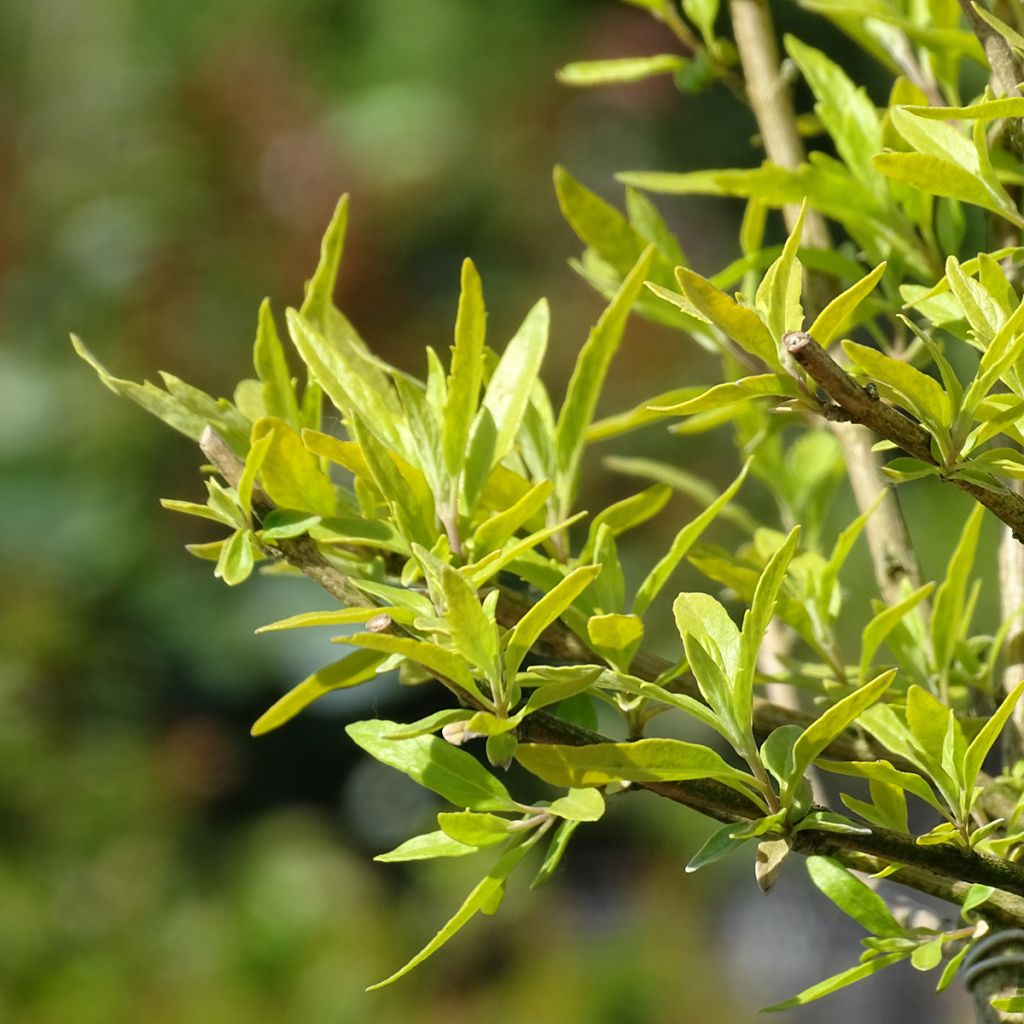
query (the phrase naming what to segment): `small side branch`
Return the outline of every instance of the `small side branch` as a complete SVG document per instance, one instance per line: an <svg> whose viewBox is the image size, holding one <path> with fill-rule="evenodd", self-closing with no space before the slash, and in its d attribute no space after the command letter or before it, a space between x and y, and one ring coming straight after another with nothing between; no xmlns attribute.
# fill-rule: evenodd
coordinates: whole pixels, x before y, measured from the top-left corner
<svg viewBox="0 0 1024 1024"><path fill-rule="evenodd" d="M891 441L910 455L930 465L938 466L939 462L932 453L930 435L924 428L855 382L807 332L792 332L783 338L787 351L828 396L830 400L844 410L854 422L861 423L879 435ZM1010 528L1016 539L1024 541L1024 498L1006 488L988 489L958 477L939 477L952 483L987 508Z"/></svg>

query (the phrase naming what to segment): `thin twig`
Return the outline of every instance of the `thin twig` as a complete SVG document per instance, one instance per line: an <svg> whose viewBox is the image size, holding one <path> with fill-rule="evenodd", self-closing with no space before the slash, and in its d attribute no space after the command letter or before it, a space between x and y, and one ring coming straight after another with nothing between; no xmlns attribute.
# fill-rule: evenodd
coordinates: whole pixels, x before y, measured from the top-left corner
<svg viewBox="0 0 1024 1024"><path fill-rule="evenodd" d="M931 436L924 428L854 381L807 332L790 332L783 340L787 351L836 405L840 406L854 421L862 424L919 460L933 466L941 465L931 451ZM940 479L952 483L991 511L1010 528L1017 540L1024 540L1024 498L992 479L992 488L983 487L961 478L940 474Z"/></svg>

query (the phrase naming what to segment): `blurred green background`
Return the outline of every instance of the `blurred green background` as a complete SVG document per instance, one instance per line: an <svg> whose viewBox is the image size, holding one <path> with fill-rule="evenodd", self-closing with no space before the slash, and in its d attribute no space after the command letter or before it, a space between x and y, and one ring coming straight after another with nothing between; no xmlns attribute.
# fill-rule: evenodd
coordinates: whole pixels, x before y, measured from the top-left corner
<svg viewBox="0 0 1024 1024"><path fill-rule="evenodd" d="M174 4L152 0L9 0L0 11L0 482L6 531L0 612L0 1020L20 1024L458 1022L734 1022L854 961L858 936L791 870L769 901L757 894L743 857L688 879L680 870L709 825L644 795L627 800L601 825L583 829L555 883L534 896L515 884L498 918L478 921L431 962L395 988L368 996L362 989L397 967L451 913L482 872L475 860L407 867L373 864L372 855L427 827L436 808L416 786L365 760L342 736L343 722L371 714L415 717L432 708L430 693L381 686L344 694L258 742L247 727L272 700L332 656L323 637L251 634L263 622L326 602L307 581L258 579L231 593L181 550L203 527L159 508L158 498L199 496L198 451L102 388L66 343L78 331L117 375L140 379L163 368L219 395L246 375L258 301L297 302L337 195L354 196L339 303L383 356L419 372L424 344L449 345L461 257L473 256L483 275L497 345L540 293L554 302L549 379L558 394L600 302L565 264L578 246L560 219L549 180L556 161L601 193L617 197L613 171L753 163L751 120L724 91L684 98L668 81L582 93L558 87L552 72L567 60L667 51L673 43L643 12L608 0L259 0ZM679 336L635 322L604 411L615 411L668 387L712 379L715 369ZM927 1002L928 980L903 971L793 1016L804 1021L966 1020L961 996ZM737 206L679 201L663 205L695 266L713 270L733 256ZM736 457L724 433L686 442L655 427L619 450L659 452L720 484L734 475ZM692 508L681 501L635 555L647 558ZM593 464L595 502L633 488ZM953 536L937 521L928 569L939 570ZM840 38L811 25L836 52Z"/></svg>

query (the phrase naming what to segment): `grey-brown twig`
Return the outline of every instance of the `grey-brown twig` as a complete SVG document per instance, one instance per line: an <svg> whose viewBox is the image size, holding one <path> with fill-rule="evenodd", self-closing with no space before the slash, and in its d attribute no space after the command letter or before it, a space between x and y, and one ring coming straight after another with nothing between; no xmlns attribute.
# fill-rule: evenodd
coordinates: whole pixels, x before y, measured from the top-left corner
<svg viewBox="0 0 1024 1024"><path fill-rule="evenodd" d="M919 460L934 466L941 465L932 453L930 435L924 428L854 381L807 332L792 332L783 338L787 351L828 396L838 406L855 422L862 424ZM1024 540L1024 498L1003 486L993 478L991 490L955 476L939 475L941 479L952 483L991 511L1011 529L1018 540Z"/></svg>

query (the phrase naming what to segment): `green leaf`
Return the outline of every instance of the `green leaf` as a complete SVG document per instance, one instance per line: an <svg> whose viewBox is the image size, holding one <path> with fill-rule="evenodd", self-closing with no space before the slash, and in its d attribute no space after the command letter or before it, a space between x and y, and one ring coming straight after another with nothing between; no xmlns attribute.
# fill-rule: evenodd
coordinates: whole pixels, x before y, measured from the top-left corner
<svg viewBox="0 0 1024 1024"><path fill-rule="evenodd" d="M750 776L731 767L714 751L702 745L667 739L644 739L631 743L604 743L576 746L545 744L521 744L516 756L524 768L552 785L576 788L603 785L616 781L651 782L706 778L714 778L749 796L754 781Z"/></svg>
<svg viewBox="0 0 1024 1024"><path fill-rule="evenodd" d="M996 711L987 720L981 729L968 746L964 760L963 775L965 787L968 791L972 790L981 771L985 758L999 736L1024 691L1024 682L1021 682L1005 697Z"/></svg>
<svg viewBox="0 0 1024 1024"><path fill-rule="evenodd" d="M589 86L640 81L658 74L674 74L686 65L685 58L672 54L661 54L656 56L624 58L570 63L555 73L559 81L569 86Z"/></svg>
<svg viewBox="0 0 1024 1024"><path fill-rule="evenodd" d="M570 789L567 795L553 801L547 809L548 812L564 819L582 822L590 822L599 820L605 812L605 804L604 797L597 788L583 788L581 789Z"/></svg>
<svg viewBox="0 0 1024 1024"><path fill-rule="evenodd" d="M682 0L682 5L687 17L698 27L706 44L713 50L714 34L714 26L719 10L719 0Z"/></svg>
<svg viewBox="0 0 1024 1024"><path fill-rule="evenodd" d="M942 992L952 983L963 961L973 947L973 943L967 943L956 953L951 957L943 971L939 981L936 987L936 992Z"/></svg>
<svg viewBox="0 0 1024 1024"><path fill-rule="evenodd" d="M216 578L222 578L227 585L234 586L244 582L250 575L254 567L255 557L251 531L239 529L235 531L221 549L214 574Z"/></svg>
<svg viewBox="0 0 1024 1024"><path fill-rule="evenodd" d="M737 839L733 838L732 834L736 828L735 823L729 823L714 831L685 866L685 873L693 873L725 856L745 843L747 838Z"/></svg>
<svg viewBox="0 0 1024 1024"><path fill-rule="evenodd" d="M733 684L732 702L735 720L744 732L750 729L752 719L753 689L758 651L775 610L776 603L790 562L795 554L800 535L800 526L795 526L784 542L773 555L759 578L750 608L744 617L740 640L739 664Z"/></svg>
<svg viewBox="0 0 1024 1024"><path fill-rule="evenodd" d="M293 310L286 310L286 317L292 341L311 374L338 410L348 414L356 414L371 425L375 435L396 452L409 452L403 414L392 384L377 362L365 351L365 346L352 327L337 311L333 311L329 326L333 328L328 335L326 327L318 327L314 320Z"/></svg>
<svg viewBox="0 0 1024 1024"><path fill-rule="evenodd" d="M677 280L684 295L699 312L738 344L745 351L761 359L772 371L782 371L775 342L770 331L754 311L739 305L701 276L680 266L676 271Z"/></svg>
<svg viewBox="0 0 1024 1024"><path fill-rule="evenodd" d="M855 284L830 301L815 319L808 332L823 347L827 348L830 343L849 328L854 314L862 302L874 289L884 274L888 264L884 260Z"/></svg>
<svg viewBox="0 0 1024 1024"><path fill-rule="evenodd" d="M346 644L389 654L398 654L421 665L429 671L452 681L478 695L479 691L465 661L461 656L434 643L406 637L372 633L361 633L339 638Z"/></svg>
<svg viewBox="0 0 1024 1024"><path fill-rule="evenodd" d="M443 418L443 450L445 466L450 477L454 480L461 471L466 455L472 422L477 410L483 377L486 319L481 280L472 261L466 258L462 265L460 294L455 329L455 339Z"/></svg>
<svg viewBox="0 0 1024 1024"><path fill-rule="evenodd" d="M947 673L954 657L956 644L966 626L962 621L965 608L967 588L970 574L974 562L984 509L979 505L974 507L966 520L956 547L948 563L945 578L937 589L931 619L931 641L936 667L941 674Z"/></svg>
<svg viewBox="0 0 1024 1024"><path fill-rule="evenodd" d="M956 163L935 156L918 153L904 153L888 152L877 154L873 159L874 165L888 177L932 195L945 196L975 205L998 214L1019 227L1024 227L1024 218L998 200L977 176Z"/></svg>
<svg viewBox="0 0 1024 1024"><path fill-rule="evenodd" d="M441 830L410 838L391 851L377 855L373 859L380 862L400 862L431 859L441 857L460 857L478 852L479 848L455 841Z"/></svg>
<svg viewBox="0 0 1024 1024"><path fill-rule="evenodd" d="M1024 36L988 10L983 4L972 2L971 6L980 18L993 28L1006 40L1019 56L1024 54Z"/></svg>
<svg viewBox="0 0 1024 1024"><path fill-rule="evenodd" d="M799 725L791 724L776 727L763 742L759 752L762 763L767 770L782 786L793 781L794 776L792 752L795 743L803 731Z"/></svg>
<svg viewBox="0 0 1024 1024"><path fill-rule="evenodd" d="M356 744L380 762L406 774L421 785L435 792L456 806L478 811L516 811L520 808L511 798L506 788L470 754L432 735L402 740L393 740L390 735L405 728L397 723L381 720L370 720L346 725L346 732Z"/></svg>
<svg viewBox="0 0 1024 1024"><path fill-rule="evenodd" d="M636 264L645 248L645 242L630 225L620 211L574 179L564 167L556 166L554 173L554 185L561 211L567 222L583 243L604 261L623 273Z"/></svg>
<svg viewBox="0 0 1024 1024"><path fill-rule="evenodd" d="M885 937L905 937L906 931L893 916L887 905L879 895L832 858L814 855L807 858L807 872L817 888L830 899L845 913L860 923L866 930L875 935Z"/></svg>
<svg viewBox="0 0 1024 1024"><path fill-rule="evenodd" d="M168 374L163 375L169 389L165 391L147 381L141 384L113 377L75 334L70 337L76 354L91 366L105 386L119 396L127 398L174 429L197 442L206 426L211 426L223 436L237 452L245 452L248 443L249 423L226 399L215 400L196 389L190 388ZM170 393L172 383L176 393Z"/></svg>
<svg viewBox="0 0 1024 1024"><path fill-rule="evenodd" d="M474 716L473 710L468 708L447 708L435 712L407 725L403 725L396 731L388 734L388 739L392 741L413 738L417 736L433 733L447 725L459 722L466 722Z"/></svg>
<svg viewBox="0 0 1024 1024"><path fill-rule="evenodd" d="M723 606L712 596L701 592L687 593L679 593L673 605L673 614L680 636L684 641L688 636L696 638L721 667L724 674L731 679L735 676L739 668L741 639L739 630Z"/></svg>
<svg viewBox="0 0 1024 1024"><path fill-rule="evenodd" d="M444 618L445 626L457 651L495 685L499 682L498 641L496 624L484 611L476 592L455 569L446 565L441 568L441 589L447 607Z"/></svg>
<svg viewBox="0 0 1024 1024"><path fill-rule="evenodd" d="M386 655L370 651L355 651L310 675L282 697L256 721L251 730L251 735L256 736L262 735L284 724L321 696L335 689L348 688L375 678L378 668L385 659Z"/></svg>
<svg viewBox="0 0 1024 1024"><path fill-rule="evenodd" d="M550 480L542 480L533 486L511 505L507 508L481 523L474 532L472 539L473 550L478 553L487 552L498 549L521 527L531 519L543 508L553 491L553 486Z"/></svg>
<svg viewBox="0 0 1024 1024"><path fill-rule="evenodd" d="M315 323L324 323L333 307L333 294L337 281L347 228L349 196L345 194L339 199L321 243L320 259L313 276L307 285L305 297L301 310L302 315L310 317Z"/></svg>
<svg viewBox="0 0 1024 1024"><path fill-rule="evenodd" d="M731 485L697 517L678 532L668 552L654 567L638 588L632 607L633 614L643 617L653 601L664 586L673 571L703 532L735 494L745 479L749 466L749 460Z"/></svg>
<svg viewBox="0 0 1024 1024"><path fill-rule="evenodd" d="M591 647L614 667L623 672L627 671L634 655L642 642L644 634L643 622L638 616L629 614L610 613L593 616L587 621L587 632Z"/></svg>
<svg viewBox="0 0 1024 1024"><path fill-rule="evenodd" d="M659 481L688 496L704 507L711 504L717 496L712 486L700 478L676 466L645 458L610 456L603 461L608 469L620 473ZM724 506L719 513L719 518L730 521L749 534L754 534L759 525L749 512L734 503Z"/></svg>
<svg viewBox="0 0 1024 1024"><path fill-rule="evenodd" d="M796 996L782 1002L763 1008L762 1012L778 1012L806 1004L863 979L906 958L907 953L899 952L875 957L835 975L805 990Z"/></svg>
<svg viewBox="0 0 1024 1024"><path fill-rule="evenodd" d="M541 866L530 886L531 890L538 888L551 878L561 861L574 833L581 823L573 820L561 820L555 830Z"/></svg>
<svg viewBox="0 0 1024 1024"><path fill-rule="evenodd" d="M601 566L581 566L570 573L532 605L511 631L506 642L504 658L506 677L512 678L526 655L545 629L561 615L601 572Z"/></svg>
<svg viewBox="0 0 1024 1024"><path fill-rule="evenodd" d="M891 684L896 676L896 670L889 670L859 688L830 707L808 726L793 745L793 778L800 778L818 755L851 724L855 721L862 712L876 702Z"/></svg>
<svg viewBox="0 0 1024 1024"><path fill-rule="evenodd" d="M662 510L672 495L671 488L663 484L659 484L614 503L604 509L593 518L588 533L588 539L580 555L581 560L586 561L592 554L598 531L604 526L615 536L642 524Z"/></svg>
<svg viewBox="0 0 1024 1024"><path fill-rule="evenodd" d="M786 51L798 66L815 96L815 112L833 140L840 157L860 182L878 195L881 181L869 158L882 148L881 122L875 106L863 88L855 86L843 69L818 50L787 34L784 40ZM812 335L824 346L825 342L812 331Z"/></svg>
<svg viewBox="0 0 1024 1024"><path fill-rule="evenodd" d="M332 516L337 509L337 496L333 483L320 467L319 461L305 446L300 436L282 420L270 417L255 421L252 428L252 440L254 445L267 437L271 438L260 468L260 477L263 488L275 504L285 508L309 511L322 516Z"/></svg>
<svg viewBox="0 0 1024 1024"><path fill-rule="evenodd" d="M365 460L373 481L385 499L392 517L400 532L407 541L417 543L428 549L432 546L438 534L433 497L422 473L415 467L406 462L397 453L386 449L360 418L352 415L350 428Z"/></svg>
<svg viewBox="0 0 1024 1024"><path fill-rule="evenodd" d="M504 852L491 872L474 888L456 913L421 951L391 976L368 988L367 991L377 990L398 980L428 958L457 933L479 911L484 911L502 891L506 880L530 847L527 843L522 843Z"/></svg>
<svg viewBox="0 0 1024 1024"><path fill-rule="evenodd" d="M961 914L965 917L972 910L986 902L993 894L996 890L991 886L976 883L971 885L962 902L961 909Z"/></svg>
<svg viewBox="0 0 1024 1024"><path fill-rule="evenodd" d="M787 374L772 373L755 375L715 385L681 402L666 406L660 405L648 406L649 410L662 416L675 415L688 415L724 407L762 397L797 398L799 394L794 378Z"/></svg>
<svg viewBox="0 0 1024 1024"><path fill-rule="evenodd" d="M288 368L283 346L276 328L269 300L265 299L260 307L253 357L254 368L262 386L262 399L266 415L280 419L295 429L299 428L301 420L295 391Z"/></svg>
<svg viewBox="0 0 1024 1024"><path fill-rule="evenodd" d="M942 387L931 377L902 360L892 358L872 348L848 340L843 343L843 348L853 364L878 386L883 395L906 407L934 433L940 437L949 430L953 417L949 399Z"/></svg>
<svg viewBox="0 0 1024 1024"><path fill-rule="evenodd" d="M592 330L578 357L556 425L556 447L559 478L557 489L563 515L568 513L577 488L580 462L586 441L586 432L592 421L598 398L602 390L611 361L620 346L628 317L651 266L654 252L653 247L647 247Z"/></svg>
<svg viewBox="0 0 1024 1024"><path fill-rule="evenodd" d="M884 608L873 617L863 631L861 641L861 657L859 669L859 677L862 683L867 680L873 658L878 648L904 617L914 608L929 597L935 585L929 582L895 605Z"/></svg>
<svg viewBox="0 0 1024 1024"><path fill-rule="evenodd" d="M468 459L464 469L464 487L467 504L472 507L490 471L511 451L522 423L547 345L550 317L547 302L541 299L529 312L503 353L489 381L481 407L478 411L471 430Z"/></svg>
<svg viewBox="0 0 1024 1024"><path fill-rule="evenodd" d="M934 969L941 961L942 957L944 937L940 935L935 938L921 944L914 949L911 958L912 967L920 971L928 971Z"/></svg>
<svg viewBox="0 0 1024 1024"><path fill-rule="evenodd" d="M916 796L937 810L942 811L942 806L935 796L930 786L924 778L917 774L896 769L889 761L883 759L867 762L838 762L820 758L816 763L823 770L839 774L863 778L899 788Z"/></svg>
<svg viewBox="0 0 1024 1024"><path fill-rule="evenodd" d="M755 305L777 345L787 332L801 329L803 322L803 312L800 302L802 283L802 267L797 257L807 206L806 199L801 206L799 216L779 257L767 270L756 292Z"/></svg>
<svg viewBox="0 0 1024 1024"><path fill-rule="evenodd" d="M445 835L463 844L474 847L483 847L497 844L509 839L509 827L512 821L494 814L469 811L461 812L442 812L437 815L438 824Z"/></svg>

